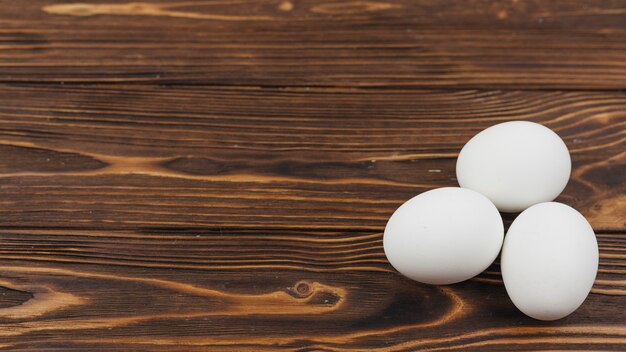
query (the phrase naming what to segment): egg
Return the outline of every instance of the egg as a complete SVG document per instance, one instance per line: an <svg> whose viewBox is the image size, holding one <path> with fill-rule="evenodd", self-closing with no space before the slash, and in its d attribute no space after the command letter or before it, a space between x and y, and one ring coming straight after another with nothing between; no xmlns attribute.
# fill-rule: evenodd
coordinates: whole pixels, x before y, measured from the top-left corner
<svg viewBox="0 0 626 352"><path fill-rule="evenodd" d="M501 267L503 280L508 294L517 308L530 317L541 320L554 320L562 318L573 312L583 303L591 289L597 273L599 257L597 241L592 228L585 218L576 210L564 204L553 202L547 202L532 206L520 214L511 225L505 237L501 257Z"/></svg>
<svg viewBox="0 0 626 352"><path fill-rule="evenodd" d="M448 187L431 190L420 194L403 203L391 216L384 231L383 242L385 254L392 266L404 276L423 283L434 284L451 284L471 278L486 269L498 255L503 241L504 231L503 222L497 209L486 197L472 190L454 187Z"/></svg>
<svg viewBox="0 0 626 352"><path fill-rule="evenodd" d="M536 123L525 121L511 121L492 126L482 131L469 140L462 149L458 157L456 167L456 176L461 187L471 189L483 194L493 202L501 212L519 212L534 204L554 200L562 191L568 182L571 170L571 162L568 150L562 139L554 132L546 127Z"/></svg>

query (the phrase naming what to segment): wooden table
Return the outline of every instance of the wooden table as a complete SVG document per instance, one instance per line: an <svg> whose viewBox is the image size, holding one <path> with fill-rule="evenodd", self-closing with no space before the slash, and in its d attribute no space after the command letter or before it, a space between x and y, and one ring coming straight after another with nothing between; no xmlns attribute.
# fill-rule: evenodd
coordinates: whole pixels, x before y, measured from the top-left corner
<svg viewBox="0 0 626 352"><path fill-rule="evenodd" d="M431 351L626 350L626 1L608 1L210 0L0 1L0 350L231 351ZM382 249L382 232L389 215L406 199L431 188L456 185L454 160L463 144L478 131L499 122L521 119L539 122L560 133L572 153L573 177L559 200L575 207L587 217L597 233L601 254L597 281L584 306L566 319L549 323L532 320L516 310L505 293L497 263L471 281L439 288L404 279L388 264Z"/></svg>

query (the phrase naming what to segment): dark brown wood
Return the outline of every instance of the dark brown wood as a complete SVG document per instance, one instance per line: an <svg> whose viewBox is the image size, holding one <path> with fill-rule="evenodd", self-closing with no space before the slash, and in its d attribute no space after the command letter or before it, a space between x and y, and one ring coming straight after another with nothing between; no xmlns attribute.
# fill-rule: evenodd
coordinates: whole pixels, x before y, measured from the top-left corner
<svg viewBox="0 0 626 352"><path fill-rule="evenodd" d="M225 236L216 232L162 233L155 234L52 231L37 231L3 232L3 249L9 247L26 257L15 261L3 260L3 285L34 293L35 298L3 315L2 341L7 350L57 348L97 349L202 350L209 348L219 350L362 350L368 348L386 351L409 350L460 350L489 351L543 349L622 350L626 338L621 312L626 301L623 281L624 241L602 233L598 236L603 252L623 253L611 265L603 258L597 285L583 306L574 314L562 321L543 323L525 317L513 307L497 277L497 266L473 280L452 286L439 287L417 284L398 275L384 262L378 234L373 236L318 232L304 233L227 231ZM318 270L300 262L308 260L315 263L343 261ZM379 263L366 264L356 257L367 257L367 251L369 247ZM106 265L103 256L111 258ZM235 261L246 261L237 267Z"/></svg>
<svg viewBox="0 0 626 352"><path fill-rule="evenodd" d="M148 82L223 85L278 86L364 86L480 88L626 89L626 1L541 1L473 1L459 0L437 1L387 0L347 1L331 0L171 1L78 1L45 0L25 1L1 0L0 9L0 82Z"/></svg>
<svg viewBox="0 0 626 352"><path fill-rule="evenodd" d="M384 350L513 350L572 348L620 351L626 344L626 329L622 314L626 299L624 275L624 152L626 93L563 92L314 89L272 89L132 86L49 87L51 86L0 86L0 112L3 221L0 244L4 313L0 333L8 350L45 348L182 350L303 349L338 350L372 348ZM571 150L574 164L573 179L560 199L583 211L596 229L602 252L600 272L592 294L582 308L564 321L548 324L525 318L509 301L500 280L498 264L470 282L444 288L412 283L394 272L385 259L381 241L384 224L394 208L413 195L430 188L455 185L454 160L464 142L485 126L512 119L526 119L543 123L561 134Z"/></svg>
<svg viewBox="0 0 626 352"><path fill-rule="evenodd" d="M566 92L429 91L318 89L267 89L130 86L49 87L31 86L0 86L0 167L5 204L11 208L3 217L4 226L23 226L24 218L33 227L118 229L125 228L232 227L356 230L381 231L393 209L410 197L429 188L455 185L455 156L467 140L489 125L513 119L526 119L542 123L561 135L571 150L574 166L573 177L560 199L581 210L598 231L624 231L624 150L626 134L626 93Z"/></svg>
<svg viewBox="0 0 626 352"><path fill-rule="evenodd" d="M521 351L626 351L626 39L626 2L622 1L269 1L6 1L0 0L0 351L74 350L79 351ZM432 187L455 186L455 159L462 145L477 132L496 123L519 119L540 122L561 135L572 153L572 179L558 200L580 209L595 229L601 251L598 278L585 304L567 319L549 323L532 320L515 309L502 286L498 261L482 274L464 283L440 287L420 284L401 277L388 263L382 249L382 232L389 215L405 200ZM507 226L515 216L506 214Z"/></svg>

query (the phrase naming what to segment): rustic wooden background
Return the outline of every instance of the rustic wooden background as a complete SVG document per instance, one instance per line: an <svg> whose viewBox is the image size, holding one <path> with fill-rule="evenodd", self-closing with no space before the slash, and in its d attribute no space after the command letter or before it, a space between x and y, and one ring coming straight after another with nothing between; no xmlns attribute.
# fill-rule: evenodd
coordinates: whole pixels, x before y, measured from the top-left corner
<svg viewBox="0 0 626 352"><path fill-rule="evenodd" d="M431 351L626 350L626 1L548 1L312 0L104 1L0 0L0 350L257 351L283 350L296 351ZM506 296L497 262L481 276L460 284L438 287L415 283L394 272L383 255L382 232L388 216L406 199L434 187L455 186L455 157L465 141L480 130L497 122L528 119L551 127L563 137L573 156L573 176L560 200L585 213L597 233L602 255L597 281L585 305L566 319L550 323L535 321L518 312Z"/></svg>

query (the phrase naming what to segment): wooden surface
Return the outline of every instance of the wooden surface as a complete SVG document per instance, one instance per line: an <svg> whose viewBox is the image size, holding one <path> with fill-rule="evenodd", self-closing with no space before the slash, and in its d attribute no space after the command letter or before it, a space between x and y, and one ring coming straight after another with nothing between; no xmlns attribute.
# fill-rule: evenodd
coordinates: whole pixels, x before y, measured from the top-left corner
<svg viewBox="0 0 626 352"><path fill-rule="evenodd" d="M626 1L343 1L321 0L104 1L0 0L0 350L255 351L522 351L626 351L626 5ZM455 158L462 145L478 131L498 122L521 119L539 122L561 134L574 160L572 179L559 199L583 212L597 232L601 255L597 281L584 306L566 319L549 323L532 320L516 310L505 293L497 262L484 273L465 283L439 287L419 284L399 276L386 261L382 247L382 232L388 216L405 200L430 188L455 185ZM507 226L515 215L505 215Z"/></svg>

